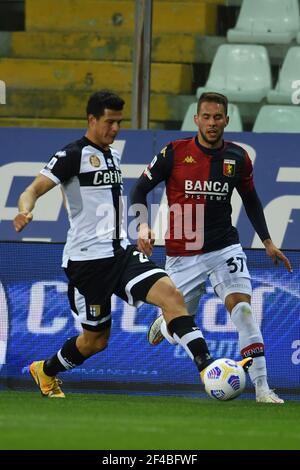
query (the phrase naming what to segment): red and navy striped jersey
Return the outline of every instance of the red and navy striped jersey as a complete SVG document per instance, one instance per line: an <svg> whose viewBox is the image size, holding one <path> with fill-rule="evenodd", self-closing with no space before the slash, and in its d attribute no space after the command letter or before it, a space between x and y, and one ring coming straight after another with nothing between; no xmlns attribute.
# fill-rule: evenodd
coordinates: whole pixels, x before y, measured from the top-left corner
<svg viewBox="0 0 300 470"><path fill-rule="evenodd" d="M208 149L200 145L197 137L176 140L168 144L151 162L139 179L132 193L132 203L147 204L146 194L161 182L165 181L169 210L169 224L168 231L165 237L167 256L188 256L198 253L214 251L239 242L238 232L232 224L231 217L232 210L231 201L232 192L236 188L243 200L249 218L262 239L270 238L268 232L261 205L254 188L252 163L246 151L241 147L231 142L224 142L220 149ZM191 245L193 234L195 240L197 234L201 244ZM198 235L202 231L202 239ZM201 209L203 214L201 221Z"/></svg>

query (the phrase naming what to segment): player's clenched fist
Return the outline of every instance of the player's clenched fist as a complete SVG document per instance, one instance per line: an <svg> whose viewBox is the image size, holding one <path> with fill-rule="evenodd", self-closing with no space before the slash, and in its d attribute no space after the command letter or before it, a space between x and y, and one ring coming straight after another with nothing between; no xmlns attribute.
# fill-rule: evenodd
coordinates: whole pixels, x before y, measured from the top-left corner
<svg viewBox="0 0 300 470"><path fill-rule="evenodd" d="M14 226L16 231L18 232L22 231L25 226L33 219L33 216L31 212L27 212L23 211L25 212L19 212L15 218L14 219Z"/></svg>

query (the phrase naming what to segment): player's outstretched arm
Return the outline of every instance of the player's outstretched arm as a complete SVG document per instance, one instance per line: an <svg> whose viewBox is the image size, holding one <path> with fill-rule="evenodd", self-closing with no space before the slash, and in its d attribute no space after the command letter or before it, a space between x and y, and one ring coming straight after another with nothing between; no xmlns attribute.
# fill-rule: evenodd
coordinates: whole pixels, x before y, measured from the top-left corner
<svg viewBox="0 0 300 470"><path fill-rule="evenodd" d="M289 272L292 272L292 267L290 262L288 258L275 246L270 237L261 202L258 196L254 187L249 191L244 194L240 193L249 219L253 226L256 232L259 236L263 243L266 249L267 254L272 258L274 264L277 265L278 261L282 261Z"/></svg>
<svg viewBox="0 0 300 470"><path fill-rule="evenodd" d="M267 239L263 241L264 247L265 245L266 252L272 259L273 262L276 266L278 263L278 261L282 261L288 271L289 272L293 272L292 266L289 260L282 252L282 251L277 248L274 244L271 239Z"/></svg>
<svg viewBox="0 0 300 470"><path fill-rule="evenodd" d="M38 198L47 192L51 189L56 185L52 180L43 175L38 175L30 186L28 186L25 190L20 196L18 203L19 212L15 217L13 223L16 231L19 232L23 230L31 221L33 218L32 211Z"/></svg>

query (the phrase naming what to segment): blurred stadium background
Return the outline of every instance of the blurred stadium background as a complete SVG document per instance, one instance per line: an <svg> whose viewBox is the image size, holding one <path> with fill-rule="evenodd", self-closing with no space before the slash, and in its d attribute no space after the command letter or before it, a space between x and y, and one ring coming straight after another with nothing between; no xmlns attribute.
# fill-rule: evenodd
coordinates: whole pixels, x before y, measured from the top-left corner
<svg viewBox="0 0 300 470"><path fill-rule="evenodd" d="M294 274L288 275L282 267L272 268L236 197L233 216L245 246L254 287L254 308L265 338L271 385L285 396L298 400L300 385L299 261L300 205L299 187L300 179L299 155L300 107L300 20L298 0L153 0L153 9L149 129L139 130L132 128L132 98L135 10L135 0L0 0L0 325L0 386L5 390L34 389L28 378L27 365L34 359L45 358L55 351L67 337L76 334L79 327L70 315L66 297L66 280L60 266L60 255L67 228L67 222L59 193L54 191L36 209L34 221L24 234L16 234L11 225L16 211L18 194L25 188L53 152L69 141L81 136L85 125L85 106L88 95L100 88L109 87L126 99L124 128L116 143L123 156L123 170L126 196L134 180L165 142L196 130L191 120L198 94L205 89L220 91L229 96L231 124L225 137L246 146L254 163L257 189L261 196L274 241L288 253L294 265ZM172 348L164 343L155 349L147 345L146 336L147 326L158 313L156 309L146 305L137 311L114 298L114 328L109 349L65 376L66 390L135 393L157 393L165 395L203 396L193 366L180 348ZM224 309L209 289L199 308L198 320L215 356L239 357L237 336ZM158 205L164 198L163 188L159 187L153 193L151 202ZM163 247L157 247L154 256L160 265L164 262ZM158 231L158 215L154 220Z"/></svg>

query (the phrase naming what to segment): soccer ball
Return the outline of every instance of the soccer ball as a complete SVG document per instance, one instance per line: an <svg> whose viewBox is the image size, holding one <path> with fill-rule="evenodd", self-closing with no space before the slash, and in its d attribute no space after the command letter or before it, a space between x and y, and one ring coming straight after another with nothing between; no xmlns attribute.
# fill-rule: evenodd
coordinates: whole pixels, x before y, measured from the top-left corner
<svg viewBox="0 0 300 470"><path fill-rule="evenodd" d="M244 390L246 383L246 375L242 366L233 360L225 358L214 360L205 370L203 379L205 390L210 397L215 399L224 401L233 399L239 396Z"/></svg>

